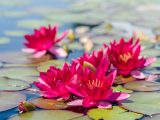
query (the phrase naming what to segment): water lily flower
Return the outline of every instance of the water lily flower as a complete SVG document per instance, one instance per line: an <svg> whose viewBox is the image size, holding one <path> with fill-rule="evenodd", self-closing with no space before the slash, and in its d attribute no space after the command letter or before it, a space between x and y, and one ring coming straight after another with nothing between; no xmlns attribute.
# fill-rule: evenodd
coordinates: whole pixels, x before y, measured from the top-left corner
<svg viewBox="0 0 160 120"><path fill-rule="evenodd" d="M144 57L140 55L141 50L141 46L138 39L134 44L133 42L133 38L129 39L131 40L126 41L122 38L121 38L119 43L114 40L114 41L110 43L109 49L110 59L113 66L114 67L118 70L118 74L125 76L129 76L131 75L136 78L140 79L144 79L145 77L145 75L141 72L139 70L143 69L143 68L148 66L152 63L155 62L156 58L154 57L144 58ZM108 48L108 46L106 45L104 46Z"/></svg>
<svg viewBox="0 0 160 120"><path fill-rule="evenodd" d="M78 99L74 100L70 102L68 102L68 105L73 106L79 106L88 107L97 106L100 108L108 108L112 107L111 103L109 102L122 100L127 98L130 96L126 93L120 92L113 92L112 87L113 82L116 76L117 71L115 70L110 73L107 76L106 74L107 70L103 68L110 65L110 63L108 59L106 62L107 57L101 57L102 53L101 51L97 52L93 52L93 53L90 57L86 54L82 57L77 60L73 60L71 66L71 70L76 71L73 76L69 83L67 83L67 87L70 92L75 95L81 97ZM101 54L101 55L98 56L105 59L94 61L97 56L97 53ZM94 56L93 54L96 53L96 57L92 57ZM91 58L93 59L88 59ZM101 62L96 62L99 61ZM83 61L83 65L82 63Z"/></svg>
<svg viewBox="0 0 160 120"><path fill-rule="evenodd" d="M40 73L40 77L39 82L34 82L34 83L41 91L42 96L46 97L47 98L60 98L58 99L62 98L65 99L69 98L70 94L67 88L66 89L66 84L71 78L69 65L66 63L65 62L62 68L62 69L51 66L47 72L42 72Z"/></svg>
<svg viewBox="0 0 160 120"><path fill-rule="evenodd" d="M56 44L62 40L67 36L67 32L62 33L62 35L61 36L57 38L57 34L58 28L57 26L51 27L50 25L47 27L42 26L40 29L35 29L33 34L27 34L24 36L27 41L23 44L28 48L22 49L22 51L30 53L33 53L34 57L37 58L38 58L44 55L48 52L49 52L58 57L63 57L67 56L67 53L61 48L56 45Z"/></svg>
<svg viewBox="0 0 160 120"><path fill-rule="evenodd" d="M71 63L74 64L76 62L77 62L85 68L86 67L90 68L92 71L96 72L97 68L98 69L104 70L104 72L108 71L108 70L110 66L110 62L105 62L108 61L109 61L108 52L108 48L107 48L103 50L102 49L97 51L95 49L91 54L85 53L84 54L84 55L73 61L75 62Z"/></svg>
<svg viewBox="0 0 160 120"><path fill-rule="evenodd" d="M36 109L36 108L32 103L25 101L23 101L19 103L18 107L19 113L22 113L32 111Z"/></svg>

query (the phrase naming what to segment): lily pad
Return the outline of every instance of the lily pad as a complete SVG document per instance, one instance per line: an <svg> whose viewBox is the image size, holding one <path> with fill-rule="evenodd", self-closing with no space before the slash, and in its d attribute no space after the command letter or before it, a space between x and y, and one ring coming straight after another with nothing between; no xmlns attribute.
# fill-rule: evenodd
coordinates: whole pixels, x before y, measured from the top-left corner
<svg viewBox="0 0 160 120"><path fill-rule="evenodd" d="M6 68L0 69L0 77L7 77L16 79L20 79L24 77L31 76L39 76L39 74L34 68L28 67L22 67L24 68L16 67L18 68L14 67L12 68Z"/></svg>
<svg viewBox="0 0 160 120"><path fill-rule="evenodd" d="M14 63L15 64L16 63L21 64L19 63L24 64L31 64L43 62L48 60L52 57L49 55L48 54L40 58L32 58L30 54L22 53L24 52L20 52L14 51L16 52L4 52L2 53L1 51L0 56L0 60L1 62L10 63Z"/></svg>
<svg viewBox="0 0 160 120"><path fill-rule="evenodd" d="M49 68L51 66L62 67L62 66L65 61L63 60L49 60L49 61L41 63L38 65L37 70L41 72L46 72Z"/></svg>
<svg viewBox="0 0 160 120"><path fill-rule="evenodd" d="M156 82L146 81L135 81L127 83L123 86L127 89L128 89L136 91L145 91L143 92L147 91L145 92L149 91L153 91L160 90L160 83Z"/></svg>
<svg viewBox="0 0 160 120"><path fill-rule="evenodd" d="M88 114L88 116L95 120L102 120L100 119L105 120L118 120L116 119L120 120L123 120L127 118L127 120L134 120L142 117L142 115L137 113L130 112L126 112L128 111L124 109L117 106L114 106L113 109L93 109L89 110L87 114Z"/></svg>
<svg viewBox="0 0 160 120"><path fill-rule="evenodd" d="M78 117L71 120L93 120L86 115L84 116Z"/></svg>
<svg viewBox="0 0 160 120"><path fill-rule="evenodd" d="M160 98L160 93L158 92L135 92L131 94L131 98L130 96L127 100L122 101L122 103L119 103L123 106L122 107L131 111L140 113L148 115L159 114L160 112L160 106L159 102Z"/></svg>
<svg viewBox="0 0 160 120"><path fill-rule="evenodd" d="M17 37L25 35L27 32L26 31L18 30L20 31L16 30L11 30L13 31L9 30L11 31L5 31L4 34L8 36L12 36Z"/></svg>
<svg viewBox="0 0 160 120"><path fill-rule="evenodd" d="M55 100L53 99L38 98L31 100L30 102L34 105L40 108L51 110L58 109L63 109L67 108L67 106L64 102Z"/></svg>
<svg viewBox="0 0 160 120"><path fill-rule="evenodd" d="M157 115L149 116L143 118L142 120L159 120L160 119L160 115L158 113Z"/></svg>
<svg viewBox="0 0 160 120"><path fill-rule="evenodd" d="M0 37L0 44L6 44L10 42L10 39L6 37Z"/></svg>
<svg viewBox="0 0 160 120"><path fill-rule="evenodd" d="M83 114L77 113L72 112L64 110L38 110L40 111L36 111L24 113L16 116L14 116L8 119L9 120L71 120L75 118L77 118L83 116Z"/></svg>
<svg viewBox="0 0 160 120"><path fill-rule="evenodd" d="M15 79L11 79L3 77L0 77L0 91L16 91L25 89L30 87L30 86L27 82L20 80Z"/></svg>
<svg viewBox="0 0 160 120"><path fill-rule="evenodd" d="M153 49L147 49L143 51L142 50L141 55L148 56L160 56L160 54L159 50Z"/></svg>
<svg viewBox="0 0 160 120"><path fill-rule="evenodd" d="M113 87L113 91L117 92L121 91L120 92L132 93L134 91L126 89L121 85L117 85L119 86Z"/></svg>
<svg viewBox="0 0 160 120"><path fill-rule="evenodd" d="M11 109L15 107L17 107L18 103L25 100L26 98L26 96L20 93L16 92L0 92L0 99L1 97L0 102L0 112L5 111Z"/></svg>

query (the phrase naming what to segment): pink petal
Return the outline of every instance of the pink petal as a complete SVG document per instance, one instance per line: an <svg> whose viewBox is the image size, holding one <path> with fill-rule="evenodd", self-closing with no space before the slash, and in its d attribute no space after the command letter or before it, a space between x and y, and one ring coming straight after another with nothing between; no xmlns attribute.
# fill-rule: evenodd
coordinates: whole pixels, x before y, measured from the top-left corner
<svg viewBox="0 0 160 120"><path fill-rule="evenodd" d="M149 75L146 79L146 81L155 81L158 77L158 75Z"/></svg>
<svg viewBox="0 0 160 120"><path fill-rule="evenodd" d="M49 49L49 52L54 55L58 58L63 58L67 57L68 54L67 53L63 48L53 47Z"/></svg>
<svg viewBox="0 0 160 120"><path fill-rule="evenodd" d="M82 102L83 106L84 107L89 107L96 106L97 102L97 101L89 99L85 99L87 98L83 99L83 104Z"/></svg>
<svg viewBox="0 0 160 120"><path fill-rule="evenodd" d="M29 48L23 48L22 51L28 53L34 53L36 50Z"/></svg>
<svg viewBox="0 0 160 120"><path fill-rule="evenodd" d="M146 58L146 61L144 65L145 67L150 65L156 61L158 59L155 57L148 57L150 58Z"/></svg>
<svg viewBox="0 0 160 120"><path fill-rule="evenodd" d="M76 99L78 100L74 100L72 101L67 103L67 105L72 106L82 106L82 104L83 100L81 99Z"/></svg>
<svg viewBox="0 0 160 120"><path fill-rule="evenodd" d="M52 98L59 97L57 93L52 92L48 91L42 91L40 92L42 96L48 98Z"/></svg>
<svg viewBox="0 0 160 120"><path fill-rule="evenodd" d="M137 70L135 70L131 72L132 77L139 79L145 79L146 76L141 72Z"/></svg>
<svg viewBox="0 0 160 120"><path fill-rule="evenodd" d="M108 102L104 101L100 101L98 104L98 108L111 108L112 106L113 105Z"/></svg>
<svg viewBox="0 0 160 120"><path fill-rule="evenodd" d="M126 99L131 96L130 95L130 94L122 92L116 92L112 93L112 95L107 99L110 101L118 101Z"/></svg>
<svg viewBox="0 0 160 120"><path fill-rule="evenodd" d="M47 51L45 50L41 51L39 51L34 53L34 57L37 58L39 58L46 54Z"/></svg>
<svg viewBox="0 0 160 120"><path fill-rule="evenodd" d="M68 31L67 31L63 33L62 34L58 39L57 37L56 43L60 41L66 37L68 33Z"/></svg>

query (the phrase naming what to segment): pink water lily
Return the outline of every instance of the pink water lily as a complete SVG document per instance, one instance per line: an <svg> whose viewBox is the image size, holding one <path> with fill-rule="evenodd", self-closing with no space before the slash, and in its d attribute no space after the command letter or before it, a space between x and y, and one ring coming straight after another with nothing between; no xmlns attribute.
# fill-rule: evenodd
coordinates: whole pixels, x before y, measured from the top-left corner
<svg viewBox="0 0 160 120"><path fill-rule="evenodd" d="M61 98L65 99L69 98L70 94L70 93L66 87L66 83L70 81L71 77L69 65L66 63L65 63L62 68L62 69L51 66L47 72L42 72L40 73L40 77L39 82L34 82L34 83L41 91L42 96L46 97L47 98Z"/></svg>
<svg viewBox="0 0 160 120"><path fill-rule="evenodd" d="M107 53L108 49L107 47L106 49L102 50L103 49L96 51L95 49L91 54L85 53L84 54L84 55L75 60L74 61L72 64L72 66L74 66L73 64L77 64L75 65L80 64L82 66L84 67L82 68L88 68L95 72L100 69L104 71L105 72L107 72L110 66L110 62L105 62L108 61L109 61L108 52Z"/></svg>
<svg viewBox="0 0 160 120"><path fill-rule="evenodd" d="M130 40L126 41L122 38L121 38L119 43L114 40L114 41L110 43L109 49L110 59L113 66L114 67L118 70L118 74L122 75L127 76L131 75L136 78L143 79L145 78L145 75L138 70L140 70L148 66L156 60L156 58L154 57L144 58L144 57L140 55L141 50L141 46L138 39L134 44L132 37ZM108 46L106 45L104 46L108 48Z"/></svg>
<svg viewBox="0 0 160 120"><path fill-rule="evenodd" d="M51 27L50 25L47 27L42 26L40 29L35 29L33 34L27 34L24 36L27 41L23 44L28 48L23 49L24 52L33 53L35 58L38 58L42 56L48 52L49 52L55 55L56 56L60 57L64 56L64 57L66 56L66 52L63 50L62 52L62 47L60 51L60 49L57 45L58 41L59 42L66 37L67 33L67 32L62 33L62 35L61 36L57 38L58 27L57 26Z"/></svg>
<svg viewBox="0 0 160 120"><path fill-rule="evenodd" d="M95 60L94 62L95 57L93 57L95 53L96 52L93 52L92 55L89 56L85 54L84 56L78 59L73 61L71 65L71 70L76 71L73 76L69 83L67 85L68 90L75 95L81 97L68 103L68 105L79 106L88 107L97 106L101 108L108 108L112 106L110 102L113 101L117 101L125 99L129 97L129 95L125 93L121 92L113 92L112 87L113 82L116 76L117 71L115 70L108 74L106 73L109 71L106 71L105 67L107 67L111 64L110 63L107 56L103 57L100 54L100 58L104 58L100 60L99 61L97 65ZM101 51L97 52L96 53L101 53ZM88 59L91 58L92 58L92 60Z"/></svg>

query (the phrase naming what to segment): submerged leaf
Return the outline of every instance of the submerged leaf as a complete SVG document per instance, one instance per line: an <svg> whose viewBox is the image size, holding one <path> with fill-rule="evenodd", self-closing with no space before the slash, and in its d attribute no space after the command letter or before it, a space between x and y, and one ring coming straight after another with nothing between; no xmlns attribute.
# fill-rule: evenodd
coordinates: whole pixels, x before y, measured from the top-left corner
<svg viewBox="0 0 160 120"><path fill-rule="evenodd" d="M99 119L108 120L117 120L117 119L119 120L123 120L127 118L127 120L134 120L142 117L142 115L137 113L130 112L126 112L128 111L117 106L114 106L113 109L93 109L89 110L87 114L90 115L88 116L95 120L101 120Z"/></svg>

